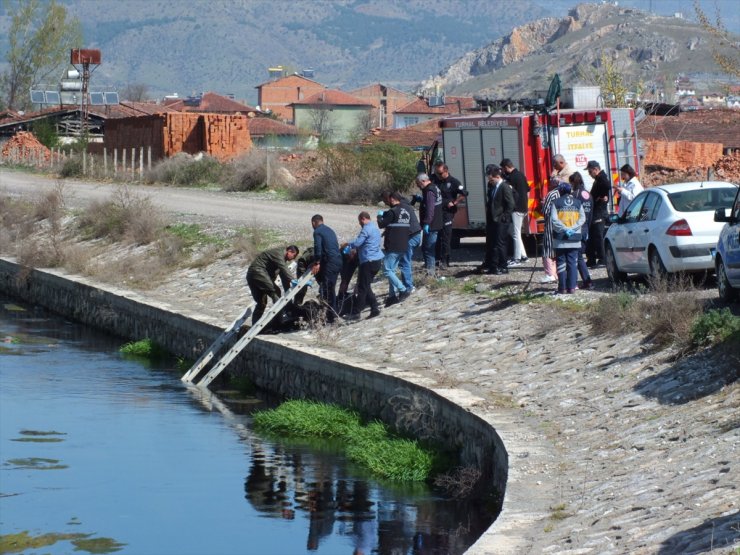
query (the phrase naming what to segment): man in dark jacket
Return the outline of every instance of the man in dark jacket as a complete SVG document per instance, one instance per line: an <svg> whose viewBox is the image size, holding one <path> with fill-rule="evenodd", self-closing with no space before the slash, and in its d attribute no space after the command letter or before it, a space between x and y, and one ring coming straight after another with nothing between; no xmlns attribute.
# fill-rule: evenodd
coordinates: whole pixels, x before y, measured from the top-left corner
<svg viewBox="0 0 740 555"><path fill-rule="evenodd" d="M434 173L431 177L431 182L439 188L442 198L442 208L443 226L439 233L435 251L436 260L441 270L449 266L451 248L452 226L458 204L466 198L467 192L461 182L449 174L448 166L442 161L437 161L434 165Z"/></svg>
<svg viewBox="0 0 740 555"><path fill-rule="evenodd" d="M379 229L385 229L384 238L384 273L389 282L389 292L386 306L390 306L404 300L409 294L405 286L395 273L400 261L407 252L409 237L411 214L408 208L403 206L401 202L401 195L395 191L388 196L389 209L378 213L377 221Z"/></svg>
<svg viewBox="0 0 740 555"><path fill-rule="evenodd" d="M590 160L587 164L587 171L594 181L593 182L590 193L592 198L593 204L592 218L589 230L589 236L586 254L588 267L593 267L604 264L604 246L605 224L608 217L608 209L611 190L611 183L605 171L600 168L600 164L594 160Z"/></svg>
<svg viewBox="0 0 740 555"><path fill-rule="evenodd" d="M259 254L249 266L246 277L249 288L256 305L253 312L252 323L254 324L263 316L269 298L275 303L281 295L281 289L275 284L276 277L280 278L284 291L288 290L293 277L286 263L296 258L300 252L297 246L291 245L284 249L280 247L266 250Z"/></svg>
<svg viewBox="0 0 740 555"><path fill-rule="evenodd" d="M528 260L521 232L523 223L527 215L530 188L526 176L514 166L513 162L510 159L506 158L501 161L501 168L506 179L512 188L515 204L514 210L512 214L512 222L511 231L514 248L513 256L509 266L517 266Z"/></svg>
<svg viewBox="0 0 740 555"><path fill-rule="evenodd" d="M313 230L314 250L314 261L312 272L316 277L316 281L319 285L319 293L321 298L327 306L326 322L330 323L334 321L336 313L336 286L337 278L342 266L342 259L336 234L332 229L325 225L322 215L316 214L310 219Z"/></svg>
<svg viewBox="0 0 740 555"><path fill-rule="evenodd" d="M509 230L515 205L511 187L503 178L503 173L500 167L494 165L490 165L485 169L489 183L488 193L489 215L492 226L492 237L493 243L491 265L489 272L498 275L508 273L506 250L506 242L510 235Z"/></svg>
<svg viewBox="0 0 740 555"><path fill-rule="evenodd" d="M443 218L442 197L438 187L432 183L427 174L423 173L417 175L416 181L417 185L421 191L421 198L419 210L419 218L423 231L423 239L422 250L424 258L425 268L428 275L435 275L435 271L436 243L438 239L438 235L444 224Z"/></svg>

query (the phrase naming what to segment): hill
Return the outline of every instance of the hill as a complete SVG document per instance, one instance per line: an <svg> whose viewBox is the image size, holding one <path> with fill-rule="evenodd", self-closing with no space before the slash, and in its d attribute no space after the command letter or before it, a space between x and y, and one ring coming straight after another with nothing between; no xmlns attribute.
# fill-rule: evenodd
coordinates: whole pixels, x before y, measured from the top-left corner
<svg viewBox="0 0 740 555"><path fill-rule="evenodd" d="M544 18L516 27L508 34L482 48L467 53L434 78L423 83L422 89L441 84L449 94L477 94L500 98L531 95L534 90L546 90L552 75L558 72L565 86L589 80L583 77L598 69L603 54L620 69L628 83L643 82L648 90L665 86L667 91L673 91L672 82L678 74L690 74L707 88L717 87L730 80L713 61L711 36L698 25L683 18L659 16L635 9L606 4L581 4L561 18Z"/></svg>

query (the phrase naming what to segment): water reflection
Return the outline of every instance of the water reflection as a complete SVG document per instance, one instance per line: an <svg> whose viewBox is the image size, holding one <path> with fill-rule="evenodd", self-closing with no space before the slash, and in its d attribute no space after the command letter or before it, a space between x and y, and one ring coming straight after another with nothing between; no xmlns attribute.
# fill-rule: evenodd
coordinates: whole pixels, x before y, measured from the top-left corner
<svg viewBox="0 0 740 555"><path fill-rule="evenodd" d="M213 393L181 384L178 372L145 367L116 354L122 341L55 318L40 310L5 311L0 298L0 337L19 338L8 342L8 352L0 352L0 444L3 450L0 465L2 533L18 533L27 529L71 533L93 529L127 543L122 553L218 553L425 554L461 554L491 522L486 507L470 502L446 499L423 484L403 485L379 482L345 459L340 445L260 437L250 430L250 414L236 414L236 410L254 410L254 405L241 403L233 409ZM53 438L59 435L60 442L16 441L19 437ZM49 548L48 553L69 553L69 547Z"/></svg>

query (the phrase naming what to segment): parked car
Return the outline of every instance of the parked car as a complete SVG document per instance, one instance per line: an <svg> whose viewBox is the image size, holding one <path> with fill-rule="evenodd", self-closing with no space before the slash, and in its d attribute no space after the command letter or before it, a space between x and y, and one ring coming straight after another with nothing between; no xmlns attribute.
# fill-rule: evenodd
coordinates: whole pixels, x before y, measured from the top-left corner
<svg viewBox="0 0 740 555"><path fill-rule="evenodd" d="M614 285L623 282L629 273L658 277L669 273L682 272L708 273L715 270L714 254L722 225L714 221L715 210L731 207L739 186L725 182L692 182L656 186L646 189L633 200L622 217L613 214L610 218L611 224L605 236L605 261L609 277Z"/></svg>
<svg viewBox="0 0 740 555"><path fill-rule="evenodd" d="M719 235L714 263L717 276L717 285L720 298L725 301L737 299L740 293L740 188L729 211L723 208L719 208L715 211L714 222L726 222Z"/></svg>

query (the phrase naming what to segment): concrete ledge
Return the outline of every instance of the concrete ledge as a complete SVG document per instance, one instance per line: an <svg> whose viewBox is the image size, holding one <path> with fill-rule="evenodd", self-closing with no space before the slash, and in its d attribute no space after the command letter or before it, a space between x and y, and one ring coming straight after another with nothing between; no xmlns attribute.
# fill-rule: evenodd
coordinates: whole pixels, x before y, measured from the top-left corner
<svg viewBox="0 0 740 555"><path fill-rule="evenodd" d="M467 552L472 554L493 553L523 553L531 543L526 538L534 523L545 516L523 510L531 492L518 472L512 475L516 486L507 490L509 475L509 456L490 414L483 409L483 401L466 391L451 389L432 389L432 383L422 376L395 368L375 368L321 349L309 348L284 336L258 337L243 354L234 361L231 372L247 375L261 388L287 397L316 399L345 406L381 420L416 437L435 441L460 452L462 464L482 469L484 488L496 498L501 515ZM214 322L203 316L176 312L170 307L152 302L135 293L93 283L83 278L48 270L44 271L23 268L11 260L0 259L0 290L13 297L45 307L64 316L130 340L149 337L176 355L195 359L223 330L224 323ZM520 433L520 423L503 421L507 437ZM529 453L537 449L538 438L530 436L521 438Z"/></svg>

